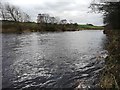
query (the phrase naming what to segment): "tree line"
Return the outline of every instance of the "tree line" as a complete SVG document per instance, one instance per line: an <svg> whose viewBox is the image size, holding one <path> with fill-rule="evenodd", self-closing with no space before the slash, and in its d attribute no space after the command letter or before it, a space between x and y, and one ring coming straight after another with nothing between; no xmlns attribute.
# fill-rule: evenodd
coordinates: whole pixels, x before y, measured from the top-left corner
<svg viewBox="0 0 120 90"><path fill-rule="evenodd" d="M16 22L14 23L16 27L17 25L18 32L22 32L23 30L21 29L33 29L33 26L35 30L33 31L62 31L60 30L65 31L69 30L69 31L73 30L77 30L78 26L77 23L68 22L70 23L68 23L67 19L62 19L61 21L59 17L50 16L49 14L43 13L38 14L36 18L37 18L36 22L38 23L32 22L31 22L31 18L30 15L29 15L22 10L18 7L14 5L12 5L8 3L4 3L0 2L0 15L2 19L2 21L9 21ZM27 23L31 23L33 24L25 24ZM22 24L25 23L24 25ZM4 24L3 27L4 29Z"/></svg>
<svg viewBox="0 0 120 90"><path fill-rule="evenodd" d="M60 30L65 31L70 31L77 30L78 26L78 24L76 23L67 23L69 22L65 19L60 20L60 18L58 17L50 16L49 14L41 13L39 15L38 13L37 20L37 24L39 25L39 29L41 29L49 31L62 31Z"/></svg>

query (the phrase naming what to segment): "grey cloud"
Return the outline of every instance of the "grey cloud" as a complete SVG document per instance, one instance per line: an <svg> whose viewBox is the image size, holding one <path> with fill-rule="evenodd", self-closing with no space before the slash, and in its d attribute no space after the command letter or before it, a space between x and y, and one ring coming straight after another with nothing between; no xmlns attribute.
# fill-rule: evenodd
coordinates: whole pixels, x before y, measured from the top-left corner
<svg viewBox="0 0 120 90"><path fill-rule="evenodd" d="M62 19L67 18L65 19L71 20L78 23L91 23L97 25L102 25L102 19L101 14L87 13L89 10L88 8L90 4L91 0L25 0L27 1L30 1L30 3L28 2L28 5L27 2L25 3L24 4L24 0L17 0L20 2L18 2L15 0L6 0L6 1L7 3L7 1L13 4L17 5L23 10L29 14L30 14L30 15L34 21L35 19L36 21L37 14L42 13L47 13L51 15L60 17ZM4 1L5 1L5 0L2 0Z"/></svg>

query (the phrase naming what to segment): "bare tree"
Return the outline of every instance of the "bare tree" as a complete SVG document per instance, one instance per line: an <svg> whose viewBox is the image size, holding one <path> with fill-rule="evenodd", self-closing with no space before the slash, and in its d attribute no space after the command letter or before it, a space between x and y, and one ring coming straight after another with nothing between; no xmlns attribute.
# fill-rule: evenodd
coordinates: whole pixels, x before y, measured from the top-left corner
<svg viewBox="0 0 120 90"><path fill-rule="evenodd" d="M57 23L57 19L54 17L50 17L50 23L53 24Z"/></svg>
<svg viewBox="0 0 120 90"><path fill-rule="evenodd" d="M51 19L52 18L48 15L50 14L38 14L37 18L37 22L40 23L47 23L45 24L50 23Z"/></svg>
<svg viewBox="0 0 120 90"><path fill-rule="evenodd" d="M48 14L38 14L37 19L37 23L45 23L43 24L47 23L46 24L50 23L55 24L53 23L59 24L60 22L60 21L59 17L52 17Z"/></svg>
<svg viewBox="0 0 120 90"><path fill-rule="evenodd" d="M5 19L5 17L3 7L2 3L0 1L0 16L4 21Z"/></svg>
<svg viewBox="0 0 120 90"><path fill-rule="evenodd" d="M7 12L11 17L13 21L20 21L22 17L21 14L20 10L18 10L20 9L14 6L9 4L5 4L5 8Z"/></svg>
<svg viewBox="0 0 120 90"><path fill-rule="evenodd" d="M9 15L8 15L4 5L0 2L0 16L2 20L8 20L9 19Z"/></svg>
<svg viewBox="0 0 120 90"><path fill-rule="evenodd" d="M64 19L60 21L60 24L67 24L67 20L65 19Z"/></svg>
<svg viewBox="0 0 120 90"><path fill-rule="evenodd" d="M17 7L13 5L11 5L8 3L1 3L0 1L0 15L3 21L4 20L8 20L20 22L29 22L30 20L30 16L22 11Z"/></svg>
<svg viewBox="0 0 120 90"><path fill-rule="evenodd" d="M44 21L46 24L50 22L50 18L49 14L43 14L44 18Z"/></svg>
<svg viewBox="0 0 120 90"><path fill-rule="evenodd" d="M30 16L27 14L23 12L21 16L22 16L21 21L22 22L30 22Z"/></svg>
<svg viewBox="0 0 120 90"><path fill-rule="evenodd" d="M38 14L37 19L37 23L45 23L44 18L44 14Z"/></svg>

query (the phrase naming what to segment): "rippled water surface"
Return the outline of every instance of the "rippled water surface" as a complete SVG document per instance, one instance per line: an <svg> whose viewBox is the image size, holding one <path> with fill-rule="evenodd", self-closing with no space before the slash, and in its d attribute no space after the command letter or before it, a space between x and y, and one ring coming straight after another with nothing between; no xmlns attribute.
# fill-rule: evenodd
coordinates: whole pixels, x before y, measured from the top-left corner
<svg viewBox="0 0 120 90"><path fill-rule="evenodd" d="M22 89L26 88L30 89L51 88L75 88L92 87L96 87L98 82L98 76L104 65L104 57L106 56L106 52L107 51L103 50L103 43L106 37L104 35L102 30L94 31L96 30L87 30L85 31L68 32L48 33L40 33L18 34L3 34L2 36L2 40L3 58L2 62L3 72L2 70L3 78L3 88L11 88Z"/></svg>

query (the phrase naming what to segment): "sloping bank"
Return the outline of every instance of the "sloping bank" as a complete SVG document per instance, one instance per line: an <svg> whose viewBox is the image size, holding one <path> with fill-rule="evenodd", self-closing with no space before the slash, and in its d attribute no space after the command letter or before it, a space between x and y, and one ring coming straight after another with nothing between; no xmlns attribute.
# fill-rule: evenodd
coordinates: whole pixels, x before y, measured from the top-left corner
<svg viewBox="0 0 120 90"><path fill-rule="evenodd" d="M105 68L104 68L100 83L100 86L103 88L112 88L118 90L120 90L120 30L106 30L104 31L108 38L108 42L106 46L107 51L108 49L109 54L107 58L106 59L105 64Z"/></svg>

